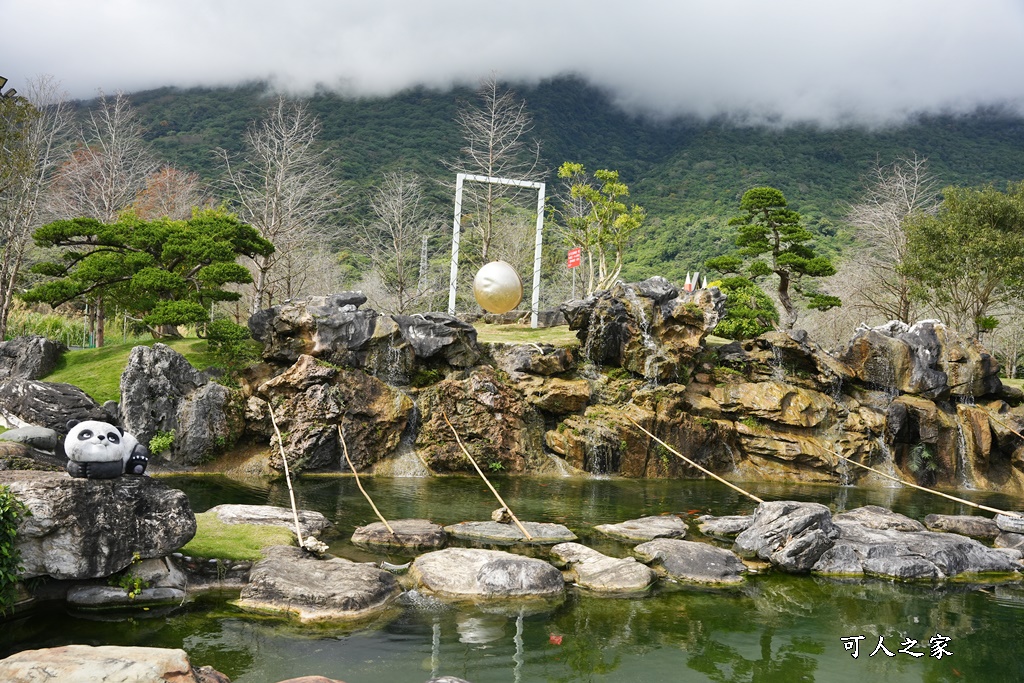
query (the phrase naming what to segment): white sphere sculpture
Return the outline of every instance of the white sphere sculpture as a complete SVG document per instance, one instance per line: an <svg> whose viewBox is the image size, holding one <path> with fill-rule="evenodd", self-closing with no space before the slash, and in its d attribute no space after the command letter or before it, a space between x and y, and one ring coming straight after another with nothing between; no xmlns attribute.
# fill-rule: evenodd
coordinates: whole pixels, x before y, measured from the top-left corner
<svg viewBox="0 0 1024 683"><path fill-rule="evenodd" d="M493 261L481 267L474 278L473 287L475 299L482 308L490 313L501 314L515 309L521 301L523 293L523 286L520 277L511 265L503 261Z"/></svg>

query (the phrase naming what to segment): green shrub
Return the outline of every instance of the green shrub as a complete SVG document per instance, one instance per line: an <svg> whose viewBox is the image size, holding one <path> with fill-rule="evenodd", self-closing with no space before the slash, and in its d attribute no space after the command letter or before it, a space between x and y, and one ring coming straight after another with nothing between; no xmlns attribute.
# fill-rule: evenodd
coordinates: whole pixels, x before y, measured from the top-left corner
<svg viewBox="0 0 1024 683"><path fill-rule="evenodd" d="M725 315L714 329L716 335L731 339L744 339L753 338L770 331L779 320L778 311L774 303L756 283L744 277L729 277L721 281L719 289L728 296L725 303Z"/></svg>
<svg viewBox="0 0 1024 683"><path fill-rule="evenodd" d="M16 547L16 539L19 522L30 513L7 486L0 485L0 615L5 614L14 604L19 573L22 569L20 555Z"/></svg>
<svg viewBox="0 0 1024 683"><path fill-rule="evenodd" d="M237 324L227 318L217 318L207 325L207 343L217 365L222 367L230 373L235 373L258 362L261 356L259 344L253 339L247 327Z"/></svg>
<svg viewBox="0 0 1024 683"><path fill-rule="evenodd" d="M149 587L149 582L133 573L133 568L137 563L141 562L141 557L139 553L135 551L131 564L123 571L110 577L108 581L109 585L120 588L125 591L129 598L133 600L140 595L143 590Z"/></svg>
<svg viewBox="0 0 1024 683"><path fill-rule="evenodd" d="M154 455L162 453L170 449L174 443L175 433L172 429L171 431L158 431L150 441L149 446L150 452Z"/></svg>

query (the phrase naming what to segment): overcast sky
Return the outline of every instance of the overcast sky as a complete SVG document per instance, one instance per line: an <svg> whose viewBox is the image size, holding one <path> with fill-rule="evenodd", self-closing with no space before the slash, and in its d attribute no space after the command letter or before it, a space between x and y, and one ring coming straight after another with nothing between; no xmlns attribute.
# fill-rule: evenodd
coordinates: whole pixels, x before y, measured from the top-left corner
<svg viewBox="0 0 1024 683"><path fill-rule="evenodd" d="M891 122L918 111L969 111L980 105L1004 105L1024 113L1024 0L555 0L514 2L427 0L0 0L0 72L17 88L32 76L53 75L73 97L90 98L99 92L136 91L162 86L227 85L264 78L283 88L302 91L319 84L353 94L387 94L417 84L441 87L474 82L493 71L503 80L530 81L573 72L611 90L623 107L663 113L730 114L798 121Z"/></svg>

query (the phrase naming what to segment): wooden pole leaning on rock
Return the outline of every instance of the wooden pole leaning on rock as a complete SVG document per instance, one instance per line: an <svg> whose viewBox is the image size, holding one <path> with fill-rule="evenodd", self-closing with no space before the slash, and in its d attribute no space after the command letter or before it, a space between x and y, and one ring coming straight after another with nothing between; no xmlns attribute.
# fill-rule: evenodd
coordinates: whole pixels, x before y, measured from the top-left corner
<svg viewBox="0 0 1024 683"><path fill-rule="evenodd" d="M270 403L266 402L275 434L277 437L287 483L294 520L296 534L299 547L303 547L303 540L296 502L289 471L287 460L283 446L283 440L275 418L274 419L273 409Z"/></svg>
<svg viewBox="0 0 1024 683"><path fill-rule="evenodd" d="M980 504L932 489L915 484L863 464L845 456L834 450L818 447L843 460L905 486L918 490L929 493L960 503L979 509L998 514L1016 517L1024 517L1024 516L1017 512L1001 510Z"/></svg>
<svg viewBox="0 0 1024 683"><path fill-rule="evenodd" d="M354 476L357 486L377 516L393 537L397 537L393 529L381 513L369 495L365 490L362 485L355 467L348 453L343 427L339 423L337 426L339 435L339 439L342 445L344 457Z"/></svg>
<svg viewBox="0 0 1024 683"><path fill-rule="evenodd" d="M487 486L497 499L501 506L507 510L510 516L527 540L533 541L533 537L526 529L487 478L475 460L463 444L457 431L449 419L446 412L442 411L443 418L453 432L457 443Z"/></svg>
<svg viewBox="0 0 1024 683"><path fill-rule="evenodd" d="M625 418L641 431L691 466L741 494L759 503L763 503L764 500L749 492L735 485L700 465L694 461L684 456L668 444L640 425L627 415Z"/></svg>

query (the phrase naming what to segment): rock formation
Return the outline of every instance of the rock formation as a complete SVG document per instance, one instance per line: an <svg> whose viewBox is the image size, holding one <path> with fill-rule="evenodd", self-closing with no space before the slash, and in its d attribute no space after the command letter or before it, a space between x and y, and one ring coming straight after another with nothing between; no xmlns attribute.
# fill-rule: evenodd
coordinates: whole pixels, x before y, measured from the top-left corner
<svg viewBox="0 0 1024 683"><path fill-rule="evenodd" d="M42 336L22 336L0 343L0 379L18 379L39 380L52 372L67 348L63 343L54 341Z"/></svg>

